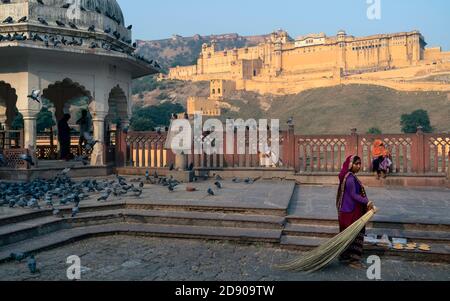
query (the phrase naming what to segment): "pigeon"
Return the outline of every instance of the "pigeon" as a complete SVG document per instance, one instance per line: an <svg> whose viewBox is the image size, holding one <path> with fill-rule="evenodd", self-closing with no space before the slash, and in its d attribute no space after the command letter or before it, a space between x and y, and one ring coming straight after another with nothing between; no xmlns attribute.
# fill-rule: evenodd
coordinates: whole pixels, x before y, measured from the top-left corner
<svg viewBox="0 0 450 301"><path fill-rule="evenodd" d="M7 163L4 156L2 155L4 154L0 154L0 166L6 166L7 164Z"/></svg>
<svg viewBox="0 0 450 301"><path fill-rule="evenodd" d="M78 29L78 28L74 23L70 22L68 23L71 28L74 29Z"/></svg>
<svg viewBox="0 0 450 301"><path fill-rule="evenodd" d="M130 25L126 28L129 30L131 30L133 26L134 25Z"/></svg>
<svg viewBox="0 0 450 301"><path fill-rule="evenodd" d="M2 23L6 24L10 24L14 22L13 18L10 16L8 16L5 20L4 19Z"/></svg>
<svg viewBox="0 0 450 301"><path fill-rule="evenodd" d="M141 188L133 188L132 191L135 197L140 197L142 195L143 191L143 189Z"/></svg>
<svg viewBox="0 0 450 301"><path fill-rule="evenodd" d="M78 206L77 206L73 208L72 207L72 212L71 217L73 218L77 217L76 216L79 212L80 211Z"/></svg>
<svg viewBox="0 0 450 301"><path fill-rule="evenodd" d="M95 32L95 27L96 26L92 25L88 28L88 31L93 32Z"/></svg>
<svg viewBox="0 0 450 301"><path fill-rule="evenodd" d="M38 17L38 21L42 24L48 26L49 25L46 21L46 20L40 17Z"/></svg>
<svg viewBox="0 0 450 301"><path fill-rule="evenodd" d="M222 181L223 179L220 175L216 175L215 177L216 181Z"/></svg>
<svg viewBox="0 0 450 301"><path fill-rule="evenodd" d="M43 1L44 0L37 0L37 4L38 3L41 5L45 5Z"/></svg>
<svg viewBox="0 0 450 301"><path fill-rule="evenodd" d="M223 188L222 184L218 181L217 180L214 184L218 189L222 189Z"/></svg>
<svg viewBox="0 0 450 301"><path fill-rule="evenodd" d="M28 258L28 263L27 263L30 273L33 274L37 273L37 265L36 260L34 256L35 255L31 255L29 259Z"/></svg>
<svg viewBox="0 0 450 301"><path fill-rule="evenodd" d="M58 20L55 21L57 25L61 27L65 27L66 26L65 23L62 22Z"/></svg>
<svg viewBox="0 0 450 301"><path fill-rule="evenodd" d="M68 9L71 5L71 3L67 3L63 5L62 4L61 8Z"/></svg>
<svg viewBox="0 0 450 301"><path fill-rule="evenodd" d="M67 176L69 172L70 172L73 167L70 167L63 169L59 175L60 176Z"/></svg>
<svg viewBox="0 0 450 301"><path fill-rule="evenodd" d="M23 154L19 156L19 159L24 161L28 163L32 166L36 165L35 164L33 161L32 157L30 155L26 154Z"/></svg>
<svg viewBox="0 0 450 301"><path fill-rule="evenodd" d="M102 194L97 200L98 201L107 201L107 200L110 196L112 191L110 190L108 190Z"/></svg>
<svg viewBox="0 0 450 301"><path fill-rule="evenodd" d="M27 16L25 16L21 18L16 22L21 23L28 21L27 20Z"/></svg>
<svg viewBox="0 0 450 301"><path fill-rule="evenodd" d="M105 33L109 34L110 32L111 34L111 27L110 29L109 27L105 29L104 32Z"/></svg>
<svg viewBox="0 0 450 301"><path fill-rule="evenodd" d="M40 97L41 91L39 90L35 90L33 89L30 95L27 96L28 98L33 100L39 103L41 103L41 95Z"/></svg>
<svg viewBox="0 0 450 301"><path fill-rule="evenodd" d="M65 217L61 214L63 213L58 209L54 209L52 213L53 215L53 216L61 218Z"/></svg>
<svg viewBox="0 0 450 301"><path fill-rule="evenodd" d="M25 253L19 252L14 252L10 254L10 257L12 260L19 261L19 262L27 258L27 255Z"/></svg>
<svg viewBox="0 0 450 301"><path fill-rule="evenodd" d="M81 155L83 156L75 156L74 161L76 162L80 162L85 166L89 164L89 161L87 156L85 155Z"/></svg>
<svg viewBox="0 0 450 301"><path fill-rule="evenodd" d="M293 117L289 117L288 121L287 122L288 125L292 125L293 123Z"/></svg>
<svg viewBox="0 0 450 301"><path fill-rule="evenodd" d="M207 191L208 195L213 196L215 195L214 191L210 188L209 187Z"/></svg>
<svg viewBox="0 0 450 301"><path fill-rule="evenodd" d="M94 139L89 133L85 133L84 136L86 140L87 141L85 145L85 149L89 151L93 150L95 146L99 141Z"/></svg>

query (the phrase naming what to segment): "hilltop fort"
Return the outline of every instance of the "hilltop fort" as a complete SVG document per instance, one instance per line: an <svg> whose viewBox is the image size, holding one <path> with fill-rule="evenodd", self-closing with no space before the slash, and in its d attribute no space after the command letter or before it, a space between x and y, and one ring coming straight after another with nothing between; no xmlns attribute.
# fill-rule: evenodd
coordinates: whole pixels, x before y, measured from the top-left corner
<svg viewBox="0 0 450 301"><path fill-rule="evenodd" d="M450 84L435 79L441 75L450 73L450 52L443 52L440 47L428 48L423 35L418 31L384 34L362 37L354 37L341 30L334 36L328 36L323 33L307 35L292 39L286 31L278 30L265 38L258 46L220 50L219 52L215 41L203 45L195 65L187 66L179 66L170 69L166 78L193 81L208 81L215 80L232 81L235 89L280 95L295 94L308 89L346 84L371 84L383 86L403 91L450 91Z"/></svg>

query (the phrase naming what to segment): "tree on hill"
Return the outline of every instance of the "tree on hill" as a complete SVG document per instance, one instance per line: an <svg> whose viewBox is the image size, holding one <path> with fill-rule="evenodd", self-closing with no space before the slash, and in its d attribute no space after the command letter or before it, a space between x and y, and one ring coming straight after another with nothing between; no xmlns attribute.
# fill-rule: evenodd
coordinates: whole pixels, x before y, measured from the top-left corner
<svg viewBox="0 0 450 301"><path fill-rule="evenodd" d="M433 130L428 113L427 111L421 109L415 111L410 114L403 114L401 117L401 121L402 131L405 133L416 133L419 126L422 127L423 132L427 133L431 133Z"/></svg>
<svg viewBox="0 0 450 301"><path fill-rule="evenodd" d="M374 127L370 128L367 132L367 134L373 134L377 135L382 134L382 131L377 127Z"/></svg>

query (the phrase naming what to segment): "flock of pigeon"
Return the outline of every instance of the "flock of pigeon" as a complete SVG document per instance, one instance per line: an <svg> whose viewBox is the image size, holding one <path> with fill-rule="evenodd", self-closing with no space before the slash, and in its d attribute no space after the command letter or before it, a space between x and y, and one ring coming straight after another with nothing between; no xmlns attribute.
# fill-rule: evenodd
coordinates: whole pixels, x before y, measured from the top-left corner
<svg viewBox="0 0 450 301"><path fill-rule="evenodd" d="M40 35L36 33L31 33L29 37L22 33L16 33L12 34L8 33L7 35L0 35L0 41L21 41L30 40L36 42L43 42L46 47L83 46L86 42L81 38L76 38L74 37L67 39L63 36L61 37L49 35ZM148 60L143 56L138 54L134 51L129 51L106 42L99 43L96 41L92 41L86 45L91 49L101 48L107 51L113 51L127 54L145 62L157 69L161 69L161 67L155 60ZM103 32L114 37L117 40L132 46L133 48L137 48L137 44L132 42L131 40L121 36L121 35L117 30L113 31L110 27L103 29ZM10 16L9 16L1 22L4 24L25 23L29 21L26 16L23 17L16 21ZM75 23L71 22L65 23L59 20L54 21L58 27L66 27L68 26L72 29L79 29ZM106 11L104 14L109 18L121 25L120 19ZM44 18L38 17L39 23L46 26L50 25ZM97 32L95 26L91 25L86 29L90 32ZM69 9L71 3L66 3L60 8ZM96 6L95 11L100 14L104 13ZM36 0L41 5L45 5L44 0ZM1 0L1 2L5 4L10 3L10 0ZM132 24L127 27L128 31L132 29ZM80 6L82 11L87 11L84 7Z"/></svg>
<svg viewBox="0 0 450 301"><path fill-rule="evenodd" d="M93 194L97 195L95 199L99 202L106 202L113 196L117 198L128 195L136 198L140 197L146 184L159 185L166 187L170 193L175 192L175 188L181 184L171 176L167 177L159 176L156 171L152 174L147 170L145 174L145 179L138 178L132 179L128 183L125 177L116 175L114 179L87 179L80 182L73 181L69 176L71 168L66 168L58 174L52 180L36 179L30 182L22 183L4 182L0 182L0 207L7 206L10 208L24 208L38 210L44 209L51 210L53 215L57 218L65 218L62 208L66 209L72 207L70 217L74 218L80 213L80 203L91 198ZM11 260L21 262L26 259L28 268L31 274L39 273L34 255L21 252L14 252L10 254ZM232 183L239 183L252 184L259 179L252 179L248 178L244 179L233 178ZM215 189L221 189L223 188L221 175L214 175L215 182L214 183ZM211 187L207 191L208 196L212 196L217 195ZM198 182L199 178L194 176L194 182ZM208 180L208 176L203 176L202 180Z"/></svg>

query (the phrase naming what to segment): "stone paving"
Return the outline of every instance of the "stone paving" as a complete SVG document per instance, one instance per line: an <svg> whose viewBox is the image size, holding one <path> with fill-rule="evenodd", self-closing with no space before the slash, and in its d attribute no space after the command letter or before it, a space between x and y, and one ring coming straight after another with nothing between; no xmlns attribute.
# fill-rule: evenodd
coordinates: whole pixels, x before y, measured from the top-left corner
<svg viewBox="0 0 450 301"><path fill-rule="evenodd" d="M289 205L295 185L293 181L258 181L250 185L243 183L234 183L230 181L222 181L223 189L216 189L214 185L214 181L202 181L197 183L183 184L177 186L174 192L169 192L167 188L159 185L145 185L143 193L139 198L128 195L120 197L115 197L111 195L107 202L97 202L97 198L101 195L97 193L92 193L88 199L81 202L81 206L104 204L113 204L117 202L142 202L150 204L183 205L192 205L226 207L233 207L257 209L263 209L286 210ZM32 212L36 210L17 208L11 208L4 206L0 208L0 218L8 216ZM206 191L211 187L214 191L216 196L209 196ZM187 186L195 187L198 191L190 192L186 191ZM113 177L101 179L115 179ZM132 180L132 177L128 177L127 180ZM140 183L131 183L137 186ZM54 204L57 205L56 199Z"/></svg>
<svg viewBox="0 0 450 301"><path fill-rule="evenodd" d="M440 188L382 188L368 187L367 192L369 199L374 201L376 205L380 210L373 220L376 221L392 221L406 223L410 223L441 224L450 225L450 189ZM289 211L289 215L308 218L329 219L337 219L336 212L335 202L337 186L299 186L296 190Z"/></svg>
<svg viewBox="0 0 450 301"><path fill-rule="evenodd" d="M71 245L38 254L36 257L40 273L35 275L29 273L26 262L12 262L0 265L0 280L67 280L66 271L69 266L66 262L67 256L76 255L81 258L82 280L120 280L139 281L143 280L192 281L293 281L302 280L331 281L336 280L353 281L367 281L366 270L357 270L335 263L323 271L310 275L300 273L280 271L272 268L272 264L280 263L298 256L302 253L290 251L264 245L245 245L232 243L209 241L174 239L115 236L111 237L95 238L75 243ZM450 281L450 265L401 261L397 259L382 258L381 269L382 280Z"/></svg>

